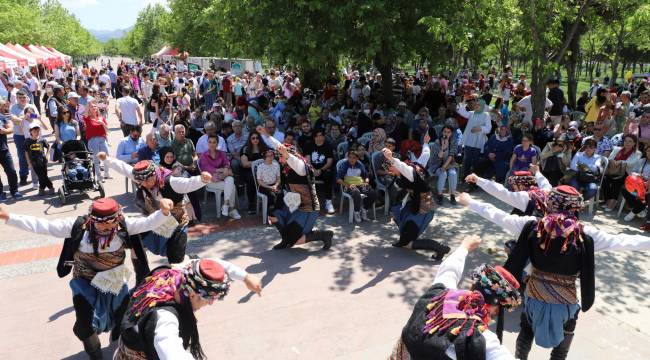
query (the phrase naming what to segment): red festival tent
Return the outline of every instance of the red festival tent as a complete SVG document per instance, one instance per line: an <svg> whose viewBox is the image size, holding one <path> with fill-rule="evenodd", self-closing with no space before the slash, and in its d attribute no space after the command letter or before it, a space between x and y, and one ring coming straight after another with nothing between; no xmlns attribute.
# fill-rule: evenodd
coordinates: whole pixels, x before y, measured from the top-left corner
<svg viewBox="0 0 650 360"><path fill-rule="evenodd" d="M61 59L48 52L46 52L31 44L24 47L30 51L34 54L36 55L43 56L45 59L45 63L47 67L52 68L56 67L57 66L62 66L58 63L62 60Z"/></svg>
<svg viewBox="0 0 650 360"><path fill-rule="evenodd" d="M21 54L8 47L7 47L0 43L0 56L6 57L17 61L17 65L22 67L27 66L36 66L36 60Z"/></svg>
<svg viewBox="0 0 650 360"><path fill-rule="evenodd" d="M39 58L27 50L23 48L18 45L8 43L2 46L6 47L5 48L10 50L14 53L28 59L28 66L35 66L38 64L42 64L44 61L43 57Z"/></svg>
<svg viewBox="0 0 650 360"><path fill-rule="evenodd" d="M62 53L56 49L51 47L44 47L48 50L57 55L61 56L64 60L66 62L70 62L72 59L72 57L68 55Z"/></svg>

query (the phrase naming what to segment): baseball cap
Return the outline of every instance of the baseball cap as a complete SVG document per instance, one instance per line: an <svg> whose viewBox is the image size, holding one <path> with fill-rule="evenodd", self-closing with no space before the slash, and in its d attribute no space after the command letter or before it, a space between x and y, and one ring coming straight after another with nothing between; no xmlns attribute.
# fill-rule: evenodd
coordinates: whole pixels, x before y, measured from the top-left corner
<svg viewBox="0 0 650 360"><path fill-rule="evenodd" d="M76 92L72 91L68 93L67 98L78 98L80 97Z"/></svg>
<svg viewBox="0 0 650 360"><path fill-rule="evenodd" d="M402 101L401 100L398 104L398 106L407 106L406 102Z"/></svg>
<svg viewBox="0 0 650 360"><path fill-rule="evenodd" d="M40 130L40 126L39 124L35 122L35 123L30 124L30 125L29 129L31 130L32 129L39 128Z"/></svg>

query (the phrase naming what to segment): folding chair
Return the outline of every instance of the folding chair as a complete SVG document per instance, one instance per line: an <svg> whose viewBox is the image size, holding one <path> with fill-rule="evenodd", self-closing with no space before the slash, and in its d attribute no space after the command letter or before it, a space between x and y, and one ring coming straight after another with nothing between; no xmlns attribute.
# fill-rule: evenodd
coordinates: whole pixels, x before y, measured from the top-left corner
<svg viewBox="0 0 650 360"><path fill-rule="evenodd" d="M383 156L382 152L376 151L371 156L371 166L375 181L378 192L384 192L384 215L388 215L390 207L390 198L388 190L386 186L380 180L377 175L375 165L375 161L379 156Z"/></svg>
<svg viewBox="0 0 650 360"><path fill-rule="evenodd" d="M253 174L254 185L256 190L256 212L258 211L261 205L262 211L262 223L263 225L267 223L268 209L268 195L264 194L259 191L259 185L257 179L257 168L265 159L259 159L252 162L251 167Z"/></svg>
<svg viewBox="0 0 650 360"><path fill-rule="evenodd" d="M341 196L340 207L340 214L343 214L344 199L347 199L348 205L348 222L353 224L354 206L354 201L351 195L344 191L343 185L340 185ZM337 162L336 167L337 173L342 165L348 159L342 159ZM376 221L376 207L373 202L373 217ZM362 194L362 198L365 198L366 196Z"/></svg>
<svg viewBox="0 0 650 360"><path fill-rule="evenodd" d="M599 201L600 195L600 193L602 186L605 174L605 169L607 169L608 165L609 159L603 156L604 162L600 179L599 184L596 195L591 199L586 201L585 205L586 207L588 203L589 208L589 212L592 216L593 215L595 211L595 204Z"/></svg>

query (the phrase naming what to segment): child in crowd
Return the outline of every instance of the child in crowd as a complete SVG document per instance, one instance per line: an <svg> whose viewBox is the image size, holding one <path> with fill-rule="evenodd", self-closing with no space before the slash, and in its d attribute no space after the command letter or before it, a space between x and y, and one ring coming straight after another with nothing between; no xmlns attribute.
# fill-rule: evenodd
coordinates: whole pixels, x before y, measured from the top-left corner
<svg viewBox="0 0 650 360"><path fill-rule="evenodd" d="M39 186L39 195L43 195L46 187L49 189L51 194L54 194L54 188L52 183L47 174L47 156L49 152L49 146L45 140L40 138L40 126L37 121L30 125L29 130L30 138L26 139L24 144L26 157L28 162L29 168L35 172L38 178Z"/></svg>

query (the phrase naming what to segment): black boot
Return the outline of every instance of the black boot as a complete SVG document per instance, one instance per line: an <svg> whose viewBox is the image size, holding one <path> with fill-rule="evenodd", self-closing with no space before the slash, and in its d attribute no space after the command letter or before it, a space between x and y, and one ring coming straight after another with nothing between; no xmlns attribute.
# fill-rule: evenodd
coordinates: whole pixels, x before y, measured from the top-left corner
<svg viewBox="0 0 650 360"><path fill-rule="evenodd" d="M431 239L418 239L420 240L415 240L411 242L412 249L416 250L420 249L425 250L431 250L437 253L431 257L436 260L440 260L450 251L449 247Z"/></svg>
<svg viewBox="0 0 650 360"><path fill-rule="evenodd" d="M516 342L516 347L515 358L522 360L527 360L529 352L531 351L534 335L532 328L523 309L522 308L521 321L520 326L521 328L518 336Z"/></svg>
<svg viewBox="0 0 650 360"><path fill-rule="evenodd" d="M101 344L97 334L93 334L93 335L83 340L84 351L88 354L90 360L102 360L103 356L101 348Z"/></svg>
<svg viewBox="0 0 650 360"><path fill-rule="evenodd" d="M550 360L566 360L574 335L573 333L565 333L565 336L562 342L552 350Z"/></svg>
<svg viewBox="0 0 650 360"><path fill-rule="evenodd" d="M322 241L323 245L322 249L327 250L331 247L333 235L333 231L327 230L323 231L319 230L314 230L306 235L306 239L305 242Z"/></svg>

